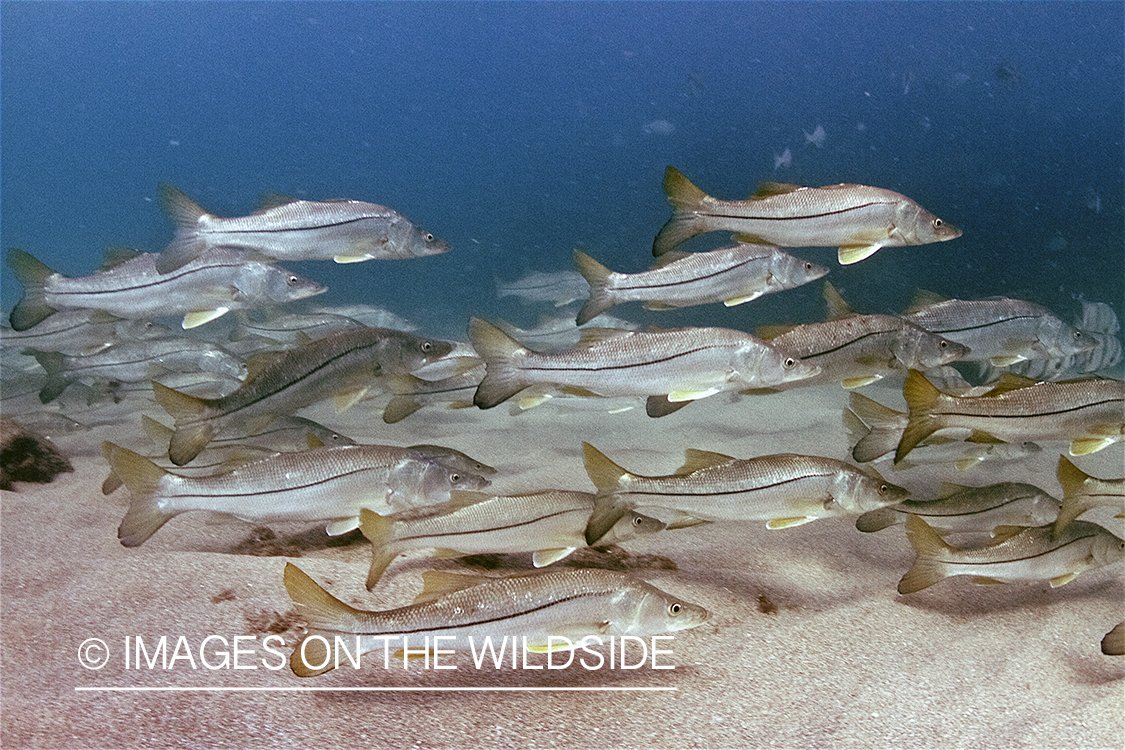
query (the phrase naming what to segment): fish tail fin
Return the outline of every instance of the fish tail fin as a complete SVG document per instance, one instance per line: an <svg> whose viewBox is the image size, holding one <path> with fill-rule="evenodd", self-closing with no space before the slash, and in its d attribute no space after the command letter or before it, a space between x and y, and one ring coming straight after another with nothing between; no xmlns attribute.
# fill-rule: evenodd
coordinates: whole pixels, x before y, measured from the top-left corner
<svg viewBox="0 0 1125 750"><path fill-rule="evenodd" d="M137 547L149 538L174 515L160 508L158 500L159 482L168 473L148 459L134 452L107 441L103 445L103 455L110 464L112 476L116 476L120 482L124 483L131 495L130 506L119 527L118 538L124 547Z"/></svg>
<svg viewBox="0 0 1125 750"><path fill-rule="evenodd" d="M908 422L896 449L894 461L896 464L902 461L911 450L927 437L937 431L938 427L935 417L930 413L937 405L942 393L938 388L931 383L917 370L911 369L904 383L903 394L909 408Z"/></svg>
<svg viewBox="0 0 1125 750"><path fill-rule="evenodd" d="M1058 480L1063 489L1063 499L1054 525L1053 534L1057 537L1067 526L1071 522L1088 510L1092 507L1080 500L1084 483L1090 476L1076 466L1064 456L1060 455L1057 472Z"/></svg>
<svg viewBox="0 0 1125 750"><path fill-rule="evenodd" d="M658 257L672 250L677 246L699 233L692 214L710 197L692 183L681 173L673 167L669 166L666 171L663 187L666 196L673 209L673 215L658 233L654 240L652 253Z"/></svg>
<svg viewBox="0 0 1125 750"><path fill-rule="evenodd" d="M621 480L630 475L628 471L618 465L590 444L583 443L586 471L598 490L593 511L588 521L585 534L588 545L592 546L610 531L629 509L614 492L620 487Z"/></svg>
<svg viewBox="0 0 1125 750"><path fill-rule="evenodd" d="M872 461L895 450L902 433L899 423L902 414L864 395L852 392L849 397L849 409L845 411L845 425L850 434L859 436L852 448L853 459L863 464ZM855 420L849 420L849 412Z"/></svg>
<svg viewBox="0 0 1125 750"><path fill-rule="evenodd" d="M906 518L906 529L908 538L916 554L916 558L912 566L902 578L898 585L899 594L907 594L916 592L932 586L946 577L946 566L940 559L940 555L951 548L926 522L917 516L911 515Z"/></svg>
<svg viewBox="0 0 1125 750"><path fill-rule="evenodd" d="M44 286L48 278L55 272L30 254L12 247L7 254L7 260L17 278L25 286L25 295L12 310L9 317L9 323L14 330L23 331L33 327L58 311L48 305L45 298Z"/></svg>
<svg viewBox="0 0 1125 750"><path fill-rule="evenodd" d="M161 453L166 455L171 439L174 434L174 430L160 422L147 415L142 415L141 420L143 430Z"/></svg>
<svg viewBox="0 0 1125 750"><path fill-rule="evenodd" d="M518 368L512 363L515 357L527 351L520 343L492 324L474 317L469 322L469 338L474 348L486 364L486 374L478 386L474 396L474 404L482 409L492 408L530 385L521 380Z"/></svg>
<svg viewBox="0 0 1125 750"><path fill-rule="evenodd" d="M42 404L50 403L63 393L72 381L64 376L64 370L65 356L59 352L47 352L31 349L25 351L29 352L46 372L46 380L39 393L39 398Z"/></svg>
<svg viewBox="0 0 1125 750"><path fill-rule="evenodd" d="M589 298L577 314L576 323L580 326L585 324L602 313L614 306L614 302L608 292L608 281L611 273L609 269L579 250L575 250L573 256L580 272L590 286Z"/></svg>
<svg viewBox="0 0 1125 750"><path fill-rule="evenodd" d="M298 677L310 677L325 673L335 667L335 661L329 651L335 633L348 631L362 613L332 596L304 572L291 563L287 563L284 572L284 584L289 595L309 624L308 632L296 646L290 660L291 669ZM315 669L311 665L318 665Z"/></svg>
<svg viewBox="0 0 1125 750"><path fill-rule="evenodd" d="M393 529L394 523L392 519L375 513L369 509L364 508L360 510L360 529L364 536L371 542L373 551L372 561L366 582L366 587L369 591L373 589L380 579L386 569L398 554L395 550L390 549L390 543L393 539Z"/></svg>
<svg viewBox="0 0 1125 750"><path fill-rule="evenodd" d="M169 444L169 458L176 466L181 466L193 460L214 437L214 426L210 420L205 420L211 405L209 400L182 393L153 380L153 389L156 400L166 411L176 419L177 425ZM181 426L180 421L190 421L195 423Z"/></svg>
<svg viewBox="0 0 1125 750"><path fill-rule="evenodd" d="M201 207L172 185L164 183L160 187L161 198L165 209L176 225L176 231L173 239L169 245L155 260L158 273L165 274L175 270L201 255L206 248L206 243L198 234L198 220L207 214Z"/></svg>

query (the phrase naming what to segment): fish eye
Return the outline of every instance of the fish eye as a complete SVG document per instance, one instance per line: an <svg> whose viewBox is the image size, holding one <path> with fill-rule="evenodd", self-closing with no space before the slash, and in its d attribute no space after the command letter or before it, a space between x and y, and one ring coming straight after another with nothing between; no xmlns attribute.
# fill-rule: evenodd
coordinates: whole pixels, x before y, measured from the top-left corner
<svg viewBox="0 0 1125 750"><path fill-rule="evenodd" d="M668 610L671 615L678 615L682 610L682 606L679 602L669 605Z"/></svg>
<svg viewBox="0 0 1125 750"><path fill-rule="evenodd" d="M791 357L785 359L783 366L786 369L792 369L796 364L796 360Z"/></svg>
<svg viewBox="0 0 1125 750"><path fill-rule="evenodd" d="M944 340L943 340L939 342L939 347L940 349L944 349L948 348L948 342Z"/></svg>
<svg viewBox="0 0 1125 750"><path fill-rule="evenodd" d="M299 282L299 278L295 275L290 275L287 280L287 284L291 287L296 286Z"/></svg>
<svg viewBox="0 0 1125 750"><path fill-rule="evenodd" d="M939 218L935 218L933 222L933 226L935 229L940 227L943 225L943 221Z"/></svg>
<svg viewBox="0 0 1125 750"><path fill-rule="evenodd" d="M461 480L461 475L455 472L450 474L450 481L455 484Z"/></svg>
<svg viewBox="0 0 1125 750"><path fill-rule="evenodd" d="M424 352L428 352L432 350L433 344L429 341L423 341L420 346L421 350Z"/></svg>
<svg viewBox="0 0 1125 750"><path fill-rule="evenodd" d="M878 493L881 495L885 495L889 490L889 486L886 484L882 484L879 488Z"/></svg>
<svg viewBox="0 0 1125 750"><path fill-rule="evenodd" d="M642 524L642 520L639 516L635 516L632 521L633 526L638 527Z"/></svg>
<svg viewBox="0 0 1125 750"><path fill-rule="evenodd" d="M811 271L814 265L810 262L806 262L804 265L805 270L807 271Z"/></svg>
<svg viewBox="0 0 1125 750"><path fill-rule="evenodd" d="M427 233L423 236L426 242L430 242L434 241L435 237L431 233Z"/></svg>

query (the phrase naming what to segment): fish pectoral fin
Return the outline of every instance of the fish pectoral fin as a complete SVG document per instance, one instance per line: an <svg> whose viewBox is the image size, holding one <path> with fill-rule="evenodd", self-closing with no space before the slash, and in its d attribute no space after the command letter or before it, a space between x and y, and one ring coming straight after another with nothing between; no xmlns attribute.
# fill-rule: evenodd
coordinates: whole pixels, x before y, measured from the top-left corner
<svg viewBox="0 0 1125 750"><path fill-rule="evenodd" d="M760 292L755 292L745 295L728 298L723 301L724 306L731 307L746 303L755 299L762 295Z"/></svg>
<svg viewBox="0 0 1125 750"><path fill-rule="evenodd" d="M766 526L770 529L777 529L788 528L801 525L816 520L816 517L803 516L799 517L775 518L767 522Z"/></svg>
<svg viewBox="0 0 1125 750"><path fill-rule="evenodd" d="M1071 455L1075 456L1092 454L1101 450L1112 444L1116 438L1112 436L1085 436L1073 440L1069 451Z"/></svg>
<svg viewBox="0 0 1125 750"><path fill-rule="evenodd" d="M359 528L359 515L353 517L342 519L337 519L330 522L326 525L326 533L330 536L339 536Z"/></svg>
<svg viewBox="0 0 1125 750"><path fill-rule="evenodd" d="M680 512L676 518L667 524L665 528L669 530L688 528L713 523L709 520L701 519L686 513Z"/></svg>
<svg viewBox="0 0 1125 750"><path fill-rule="evenodd" d="M338 414L345 412L361 400L367 393L369 388L365 386L357 389L336 394L333 398L337 415Z"/></svg>
<svg viewBox="0 0 1125 750"><path fill-rule="evenodd" d="M366 253L355 255L350 255L342 254L334 257L334 261L339 264L347 264L361 262L371 259L373 256Z"/></svg>
<svg viewBox="0 0 1125 750"><path fill-rule="evenodd" d="M436 559L456 559L465 556L465 554L457 550L450 548L435 548L432 555Z"/></svg>
<svg viewBox="0 0 1125 750"><path fill-rule="evenodd" d="M999 439L986 432L979 430L974 430L972 434L965 440L968 442L986 444L1003 444L1005 441Z"/></svg>
<svg viewBox="0 0 1125 750"><path fill-rule="evenodd" d="M683 389L670 392L667 397L670 402L675 403L686 401L691 401L701 399L718 393L721 389L717 387L712 387L705 389Z"/></svg>
<svg viewBox="0 0 1125 750"><path fill-rule="evenodd" d="M1050 579L1050 587L1055 588L1060 587L1073 580L1078 576L1078 572L1073 572Z"/></svg>
<svg viewBox="0 0 1125 750"><path fill-rule="evenodd" d="M186 330L201 326L226 314L231 309L228 307L220 307L209 310L193 311L189 312L183 317L182 328Z"/></svg>
<svg viewBox="0 0 1125 750"><path fill-rule="evenodd" d="M564 548L558 548L537 550L533 554L533 565L537 568L548 566L566 557L575 551L576 547L568 547Z"/></svg>
<svg viewBox="0 0 1125 750"><path fill-rule="evenodd" d="M872 255L882 247L882 243L865 243L863 244L847 244L839 246L838 251L838 260L841 265L850 265L861 261Z"/></svg>
<svg viewBox="0 0 1125 750"><path fill-rule="evenodd" d="M868 385L882 379L883 375L867 375L842 379L841 384L844 389L853 389Z"/></svg>

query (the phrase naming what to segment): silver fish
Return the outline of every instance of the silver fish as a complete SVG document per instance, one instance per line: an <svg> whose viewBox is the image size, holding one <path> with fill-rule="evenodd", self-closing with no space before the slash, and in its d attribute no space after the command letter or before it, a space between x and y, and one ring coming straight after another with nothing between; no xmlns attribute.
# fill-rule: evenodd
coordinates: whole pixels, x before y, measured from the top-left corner
<svg viewBox="0 0 1125 750"><path fill-rule="evenodd" d="M838 381L846 388L862 387L891 374L903 372L910 368L928 369L962 359L968 352L968 348L925 330L896 316L878 315L851 315L843 318L788 328L763 329L758 332L765 340L800 357L803 362L820 366L820 374L802 381L796 381L790 386L815 385Z"/></svg>
<svg viewBox="0 0 1125 750"><path fill-rule="evenodd" d="M497 297L515 296L527 303L549 303L559 307L584 298L586 294L587 286L581 275L574 271L545 273L541 272L532 273L515 281L509 282L496 281Z"/></svg>
<svg viewBox="0 0 1125 750"><path fill-rule="evenodd" d="M156 269L156 254L145 253L88 277L68 278L56 273L26 252L12 248L8 255L9 264L25 287L25 295L10 313L10 325L17 331L28 330L60 310L77 309L101 310L124 319L147 319L183 315L183 329L193 328L215 319L232 310L270 304L281 304L324 293L326 288L274 265L248 259L241 252L217 247L173 272L162 276Z"/></svg>
<svg viewBox="0 0 1125 750"><path fill-rule="evenodd" d="M1095 344L1074 327L1064 322L1049 310L1033 303L1003 297L981 300L938 299L932 296L917 297L903 318L926 330L969 347L971 351L964 359L976 361L988 360L993 366L1005 366L1026 360L1065 357L1089 351Z"/></svg>
<svg viewBox="0 0 1125 750"><path fill-rule="evenodd" d="M388 328L408 332L420 330L418 325L397 315L382 307L364 304L351 304L347 305L327 306L312 306L309 312L339 315L355 320L369 327Z"/></svg>
<svg viewBox="0 0 1125 750"><path fill-rule="evenodd" d="M353 445L326 447L291 453L278 453L214 476L188 477L169 472L148 459L107 441L102 450L114 473L126 485L133 499L119 529L118 538L125 547L139 546L176 514L194 511L209 511L259 523L290 521L325 521L329 535L340 535L358 527L360 508L389 512L446 502L452 489L480 489L490 484L482 476L457 472L410 449L376 445Z"/></svg>
<svg viewBox="0 0 1125 750"><path fill-rule="evenodd" d="M458 554L533 552L533 564L537 567L547 566L586 546L585 529L594 507L594 494L560 490L544 490L538 492L514 495L493 495L456 491L448 504L420 512L407 511L385 517L365 509L360 513L360 529L373 546L373 558L366 585L370 591L396 556L411 550L428 548L446 550ZM663 529L665 524L636 512L623 517L601 541L602 545L615 544L639 534L653 533Z"/></svg>
<svg viewBox="0 0 1125 750"><path fill-rule="evenodd" d="M770 529L785 528L832 516L855 515L909 499L909 492L885 481L874 472L867 473L836 459L785 453L744 459L693 449L685 450L685 464L673 474L662 476L639 475L622 468L591 445L584 443L586 470L598 491L595 508L586 530L587 541L593 544L629 510L644 511L650 507L671 509L695 520L765 520ZM677 528L682 522L673 521L668 528Z"/></svg>
<svg viewBox="0 0 1125 750"><path fill-rule="evenodd" d="M93 383L103 381L128 383L148 380L166 372L206 372L240 380L247 376L246 366L239 358L217 345L185 337L165 339L122 341L95 353L82 356L67 355L57 352L42 352L30 350L48 375L39 395L42 403L49 403L59 396L73 382Z"/></svg>
<svg viewBox="0 0 1125 750"><path fill-rule="evenodd" d="M1060 505L1059 501L1038 488L1028 484L1006 482L980 487L969 487L943 482L940 497L928 501L908 500L899 504L867 512L856 520L856 529L865 532L875 532L893 525L904 523L909 516L918 516L940 533L963 532L990 532L1001 526L1041 526L1052 522L1057 516Z"/></svg>
<svg viewBox="0 0 1125 750"><path fill-rule="evenodd" d="M1055 522L1054 531L1056 535L1061 534L1068 524L1088 511L1098 507L1110 507L1119 510L1117 518L1125 518L1125 479L1102 479L1090 475L1080 469L1064 456L1060 455L1057 471L1057 478L1063 490L1062 507Z"/></svg>
<svg viewBox="0 0 1125 750"><path fill-rule="evenodd" d="M707 195L673 167L667 167L663 189L673 208L673 215L656 236L652 253L659 257L696 235L714 231L734 231L739 241L788 247L839 246L839 262L844 265L859 262L885 246L919 245L956 239L962 231L944 222L907 197L889 190L861 185L843 184L815 188L769 182L762 183L757 193L743 201L722 201Z"/></svg>
<svg viewBox="0 0 1125 750"><path fill-rule="evenodd" d="M1026 528L1010 527L1011 535L988 547L976 549L961 549L950 546L918 516L910 516L906 522L907 535L916 553L915 562L899 582L898 591L902 594L913 593L929 587L948 577L965 575L973 576L976 583L1049 580L1052 587L1058 587L1072 580L1083 571L1120 562L1125 559L1125 542L1099 525L1074 520L1058 537L1053 532L1053 525Z"/></svg>
<svg viewBox="0 0 1125 750"><path fill-rule="evenodd" d="M30 348L41 351L58 352L66 354L90 354L110 346L118 340L116 324L120 319L104 313L83 309L75 309L52 314L41 322L23 331L17 331L8 327L0 327L0 345L6 350Z"/></svg>
<svg viewBox="0 0 1125 750"><path fill-rule="evenodd" d="M222 218L209 214L172 185L161 185L161 192L166 210L176 224L176 236L155 263L159 273L168 273L181 267L211 248L222 247L250 250L278 260L334 260L338 263L350 263L373 259L397 259L427 256L447 252L448 245L391 209L375 204L351 200L323 201L293 200L269 207L244 217Z"/></svg>
<svg viewBox="0 0 1125 750"><path fill-rule="evenodd" d="M253 420L263 427L279 414L290 414L321 399L336 396L338 408L344 409L358 401L372 385L372 379L380 376L407 373L439 359L453 350L448 342L424 339L400 331L372 328L337 332L276 355L249 376L240 389L218 399L203 399L184 394L154 382L153 389L157 400L176 420L176 431L170 444L169 457L177 466L189 462L205 447L228 419Z"/></svg>
<svg viewBox="0 0 1125 750"><path fill-rule="evenodd" d="M581 339L583 329L576 324L574 316L561 316L553 318L543 318L534 329L522 329L504 321L498 321L497 326L511 337L525 344L532 344L536 351L562 351L575 347ZM640 330L640 325L606 314L602 314L589 321L587 327L609 328L623 330Z"/></svg>
<svg viewBox="0 0 1125 750"><path fill-rule="evenodd" d="M640 332L584 328L584 338L574 350L541 354L527 349L493 325L474 317L470 322L469 335L474 347L486 363L487 371L473 398L479 408L489 409L532 385L555 384L599 396L651 395L659 400L649 402L649 416L662 416L691 401L723 391L774 385L814 375L818 370L781 349L742 332L718 328L687 328L656 332Z"/></svg>
<svg viewBox="0 0 1125 750"><path fill-rule="evenodd" d="M965 428L973 431L972 441L983 442L1059 439L1071 440L1070 455L1082 455L1098 451L1121 439L1125 431L1125 382L1107 379L1095 379L1054 383L1038 382L1008 374L990 391L980 396L960 397L944 393L935 387L918 370L911 370L904 384L903 393L909 408L909 420L895 453L895 462L899 463L923 440L939 430L949 428Z"/></svg>
<svg viewBox="0 0 1125 750"><path fill-rule="evenodd" d="M529 651L544 652L566 645L551 638L567 639L576 647L586 636L643 636L698 627L711 617L705 609L677 598L624 573L605 570L550 570L528 575L499 578L460 575L434 571L424 574L426 588L413 605L382 611L357 610L329 594L296 566L287 562L284 578L287 591L308 624L308 635L295 647L290 663L293 673L302 677L319 675L335 667L337 662L328 646L344 635L354 656L354 636L358 636L360 653L400 649L404 645L419 650L436 636L450 637L440 647L463 651L490 638L498 645L506 636L526 645Z"/></svg>
<svg viewBox="0 0 1125 750"><path fill-rule="evenodd" d="M577 314L577 325L583 325L615 305L633 301L643 301L647 309L659 310L722 302L728 307L748 302L763 295L797 287L826 275L829 269L794 257L774 246L739 244L703 253L669 253L662 256L652 270L635 274L614 273L581 251L574 250L574 259L590 287L589 299Z"/></svg>
<svg viewBox="0 0 1125 750"><path fill-rule="evenodd" d="M274 316L264 321L254 321L244 317L229 337L233 342L251 336L255 336L292 346L309 339L315 339L342 330L354 330L367 327L362 323L346 316L324 313L297 313Z"/></svg>

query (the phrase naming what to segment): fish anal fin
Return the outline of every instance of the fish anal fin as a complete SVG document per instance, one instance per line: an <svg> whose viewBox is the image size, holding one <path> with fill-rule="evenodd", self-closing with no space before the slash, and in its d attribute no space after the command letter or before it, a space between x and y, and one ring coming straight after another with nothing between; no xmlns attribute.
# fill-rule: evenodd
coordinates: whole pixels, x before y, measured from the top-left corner
<svg viewBox="0 0 1125 750"><path fill-rule="evenodd" d="M874 375L868 375L846 378L841 381L842 387L850 390L868 385L882 379L882 375L872 374Z"/></svg>
<svg viewBox="0 0 1125 750"><path fill-rule="evenodd" d="M1087 455L1097 452L1107 447L1113 443L1116 438L1111 436L1083 436L1072 441L1069 452L1072 456Z"/></svg>
<svg viewBox="0 0 1125 750"><path fill-rule="evenodd" d="M976 576L971 579L974 584L981 585L1002 585L1006 582L997 579L985 576Z"/></svg>

